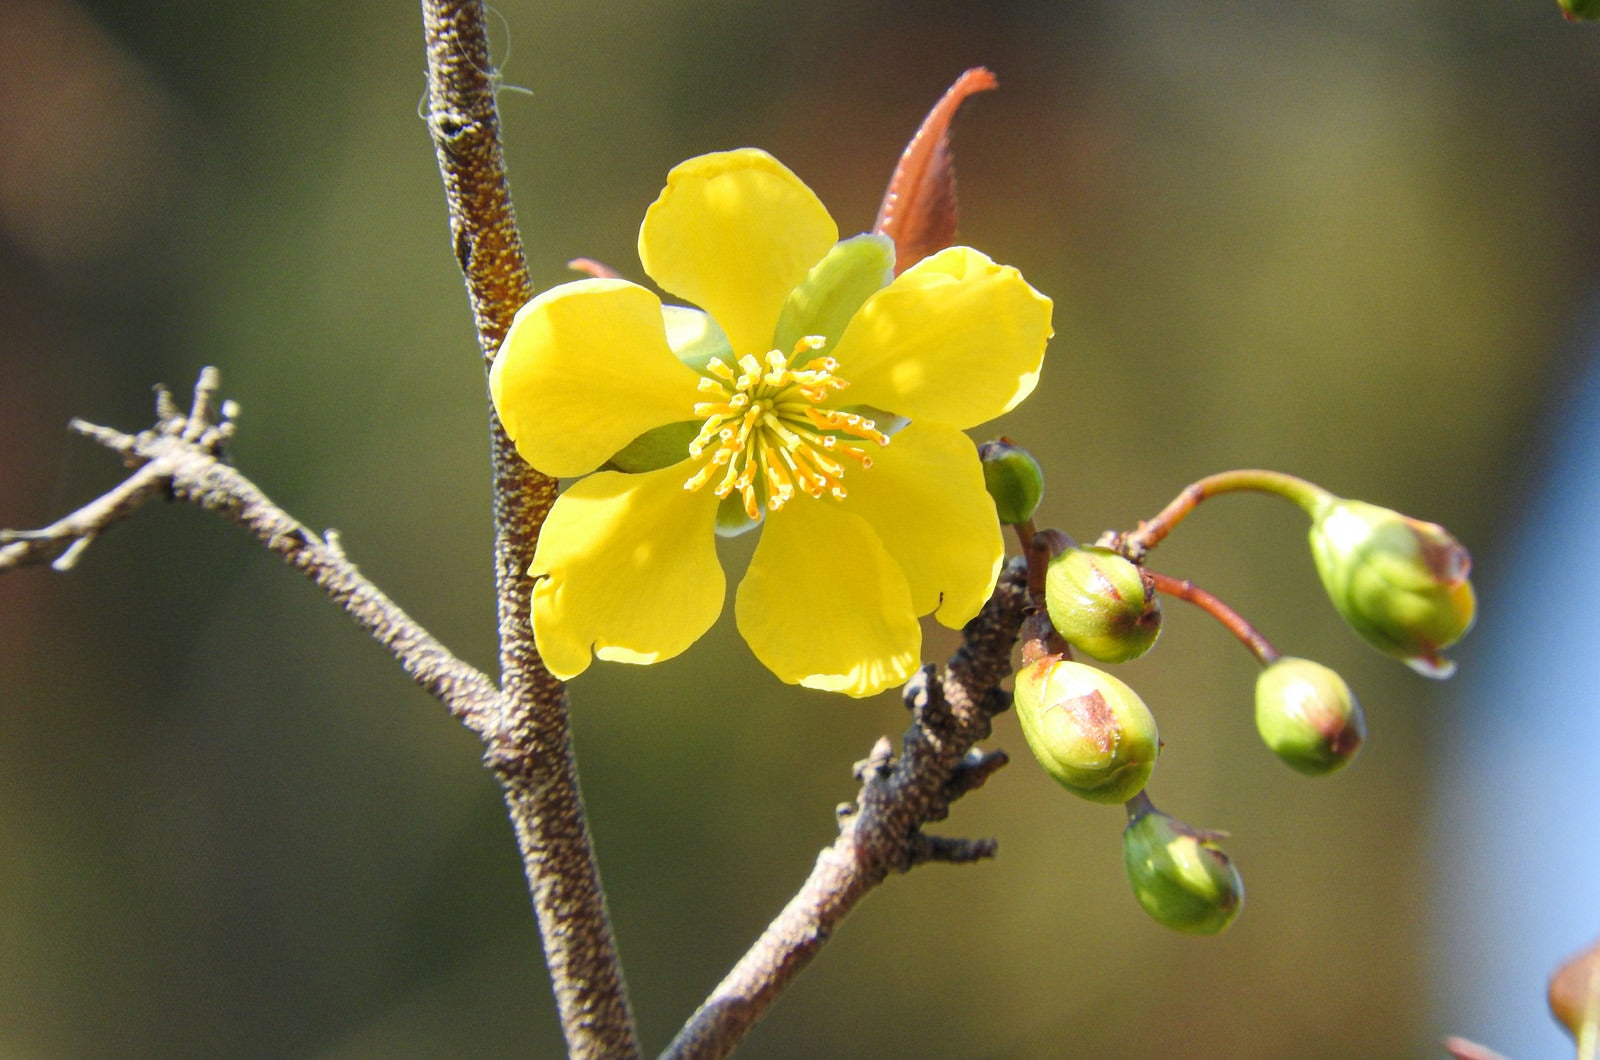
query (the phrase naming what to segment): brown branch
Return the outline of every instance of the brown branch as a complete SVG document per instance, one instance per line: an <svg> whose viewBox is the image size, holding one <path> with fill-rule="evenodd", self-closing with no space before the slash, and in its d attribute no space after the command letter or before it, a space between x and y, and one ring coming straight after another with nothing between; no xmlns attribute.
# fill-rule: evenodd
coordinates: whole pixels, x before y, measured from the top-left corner
<svg viewBox="0 0 1600 1060"><path fill-rule="evenodd" d="M1027 604L1025 564L1015 559L1006 569L988 605L963 631L963 642L939 680L929 665L909 682L904 696L914 715L896 760L886 739L854 770L863 787L855 803L840 809L840 837L821 853L804 885L680 1031L662 1057L683 1060L726 1056L824 945L847 914L889 875L928 861L960 863L994 856L995 842L926 836L921 827L946 816L950 802L976 787L1004 762L1004 755L974 753L972 747L990 734L992 717L1009 706L1009 696L997 687L1011 671L1010 656Z"/></svg>
<svg viewBox="0 0 1600 1060"><path fill-rule="evenodd" d="M510 707L485 759L501 780L527 875L569 1052L576 1057L633 1057L640 1052L578 785L564 686L542 666L531 635L529 566L540 527L556 497L556 482L523 463L492 410L490 414L495 570L502 687ZM454 250L465 279L484 365L491 362L516 312L533 294L516 225L501 145L482 0L422 0L428 69L427 119L445 189Z"/></svg>
<svg viewBox="0 0 1600 1060"><path fill-rule="evenodd" d="M0 531L0 572L46 562L63 571L107 528L135 513L145 501L161 495L217 512L251 532L266 547L309 578L401 663L403 670L473 730L485 735L495 729L504 710L501 694L488 677L456 657L361 574L343 553L333 530L319 536L279 508L248 478L224 462L223 448L233 434L233 403L215 404L219 373L208 367L201 374L190 413L178 412L166 390L158 390L158 423L135 436L74 420L73 428L120 454L135 473L107 493L40 531Z"/></svg>

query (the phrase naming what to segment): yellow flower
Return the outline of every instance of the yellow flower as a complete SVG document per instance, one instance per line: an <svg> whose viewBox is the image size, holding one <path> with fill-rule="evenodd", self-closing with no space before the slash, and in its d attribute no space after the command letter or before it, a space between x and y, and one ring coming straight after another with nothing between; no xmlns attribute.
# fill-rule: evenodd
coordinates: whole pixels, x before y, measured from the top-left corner
<svg viewBox="0 0 1600 1060"><path fill-rule="evenodd" d="M676 167L640 229L643 268L661 287L706 311L666 306L642 287L614 279L584 279L545 291L520 310L490 372L494 405L523 458L548 475L584 477L559 497L541 531L533 563L532 615L537 646L552 674L567 680L586 669L592 658L647 664L680 654L712 625L724 605L725 579L714 548L718 526L765 524L734 604L738 627L757 658L786 682L864 697L905 680L920 662L920 614L957 628L974 617L992 590L1003 558L1003 542L974 445L961 431L1008 411L1033 389L1050 329L1050 303L1012 270L967 247L949 247L890 280L894 249L880 236L838 242L836 224L809 188L765 152L746 149L701 156Z"/></svg>

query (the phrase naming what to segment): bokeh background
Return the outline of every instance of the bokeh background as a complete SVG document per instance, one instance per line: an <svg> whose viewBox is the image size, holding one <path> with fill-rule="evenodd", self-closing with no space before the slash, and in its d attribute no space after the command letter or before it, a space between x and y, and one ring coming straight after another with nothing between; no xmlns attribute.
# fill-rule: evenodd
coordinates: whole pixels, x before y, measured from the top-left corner
<svg viewBox="0 0 1600 1060"><path fill-rule="evenodd" d="M1560 555L1539 569L1537 606L1514 607L1516 558L1552 547L1524 524L1583 356L1600 268L1600 30L1565 25L1551 0L1368 3L782 0L497 0L495 29L509 167L537 284L561 282L566 259L592 255L637 277L636 226L671 164L711 148L765 146L812 184L847 232L867 228L899 149L938 94L967 66L989 64L1003 88L969 102L956 127L965 237L1054 297L1057 335L1037 395L997 427L1037 451L1050 476L1043 519L1085 538L1151 514L1187 481L1223 467L1271 465L1450 526L1475 550L1484 616L1450 684L1429 683L1359 645L1320 596L1297 512L1265 498L1207 504L1159 554L1160 566L1221 593L1281 646L1341 669L1367 704L1370 744L1349 771L1318 782L1290 773L1258 745L1250 715L1253 663L1221 630L1176 604L1158 652L1123 669L1159 715L1167 747L1151 793L1169 813L1230 832L1250 901L1229 934L1201 941L1157 929L1132 901L1120 864L1121 812L1073 801L1029 763L1009 715L992 741L1024 756L956 809L944 831L1001 839L993 864L919 869L875 893L746 1043L752 1057L1429 1056L1451 1031L1525 1057L1564 1054L1543 1010L1543 973L1600 933L1595 875L1595 803L1559 798L1561 780L1596 770L1559 710L1590 712L1596 685L1507 681L1497 651L1515 614L1527 659L1592 656L1574 622L1594 608ZM562 1048L513 841L478 745L307 585L222 520L157 504L92 547L70 577L35 568L0 580L0 1056L555 1056ZM202 365L217 364L242 413L235 461L302 521L336 529L363 570L463 656L493 666L484 387L424 122L422 33L415 5L3 0L0 54L0 526L40 526L118 480L115 461L63 429L70 415L135 430L149 422L152 382L185 391ZM605 878L645 1043L658 1049L797 885L853 789L848 766L904 720L895 696L855 703L777 685L724 623L688 656L648 670L600 665L574 686L574 725ZM1593 480L1548 502L1575 556L1591 546ZM1502 925L1534 950L1522 965L1496 947ZM1498 909L1543 912L1542 936ZM1531 762L1502 753L1497 737L1534 745ZM1566 882L1559 900L1538 890L1551 868ZM1510 840L1554 820L1548 841Z"/></svg>

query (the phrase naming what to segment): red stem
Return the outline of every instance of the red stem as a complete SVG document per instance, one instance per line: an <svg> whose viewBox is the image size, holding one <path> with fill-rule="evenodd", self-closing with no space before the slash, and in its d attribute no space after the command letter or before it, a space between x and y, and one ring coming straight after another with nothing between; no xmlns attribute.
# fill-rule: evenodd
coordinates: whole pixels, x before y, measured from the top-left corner
<svg viewBox="0 0 1600 1060"><path fill-rule="evenodd" d="M1267 492L1283 497L1310 513L1330 495L1321 487L1292 475L1261 469L1237 469L1210 475L1189 485L1151 520L1141 522L1137 529L1121 536L1120 550L1137 561L1158 544L1205 499L1223 493L1241 491Z"/></svg>
<svg viewBox="0 0 1600 1060"><path fill-rule="evenodd" d="M1280 653L1244 618L1218 598L1187 580L1180 580L1145 568L1158 592L1190 602L1208 613L1238 638L1263 665L1268 665L1280 658Z"/></svg>

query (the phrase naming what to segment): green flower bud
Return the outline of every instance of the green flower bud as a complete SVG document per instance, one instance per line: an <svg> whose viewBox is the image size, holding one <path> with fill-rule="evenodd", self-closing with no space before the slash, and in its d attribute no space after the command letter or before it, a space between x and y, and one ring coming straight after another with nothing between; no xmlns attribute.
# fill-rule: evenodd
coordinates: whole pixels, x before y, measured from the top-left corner
<svg viewBox="0 0 1600 1060"><path fill-rule="evenodd" d="M1244 895L1243 880L1227 855L1217 844L1218 834L1200 831L1147 805L1137 810L1123 834L1124 864L1136 898L1147 913L1164 926L1187 933L1210 935L1220 933L1236 918L1242 907Z"/></svg>
<svg viewBox="0 0 1600 1060"><path fill-rule="evenodd" d="M1257 678L1255 697L1256 727L1267 746L1290 767L1309 775L1324 775L1341 769L1355 757L1365 738L1364 711L1344 680L1334 670L1309 660L1284 656L1264 669Z"/></svg>
<svg viewBox="0 0 1600 1060"><path fill-rule="evenodd" d="M982 443L979 448L986 488L994 500L1000 523L1007 525L1025 524L1032 519L1042 498L1043 476L1041 467L1029 451L1003 438Z"/></svg>
<svg viewBox="0 0 1600 1060"><path fill-rule="evenodd" d="M1398 512L1358 501L1331 499L1316 510L1309 537L1316 566L1327 593L1342 617L1361 637L1378 650L1398 658L1427 676L1448 677L1455 666L1437 654L1467 633L1475 617L1475 597L1469 580L1470 554L1442 526L1405 517Z"/></svg>
<svg viewBox="0 0 1600 1060"><path fill-rule="evenodd" d="M1154 768L1160 745L1155 719L1138 695L1119 679L1083 664L1048 656L1020 670L1016 678L1015 707L1028 746L1045 770L1066 789L1090 801L1109 803L1124 802L1142 790Z"/></svg>
<svg viewBox="0 0 1600 1060"><path fill-rule="evenodd" d="M1152 582L1141 568L1114 551L1096 546L1064 550L1050 560L1045 581L1046 607L1053 625L1066 641L1088 657L1104 663L1118 663L1137 658L1151 649L1161 629L1161 608Z"/></svg>
<svg viewBox="0 0 1600 1060"><path fill-rule="evenodd" d="M1600 0L1560 0L1560 5L1566 18L1570 21L1600 20Z"/></svg>

